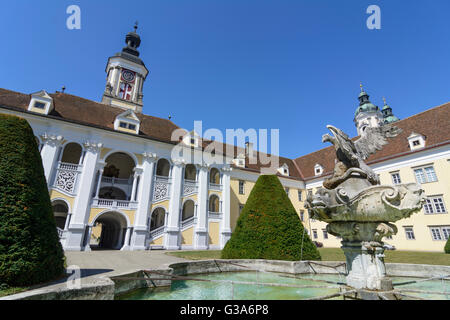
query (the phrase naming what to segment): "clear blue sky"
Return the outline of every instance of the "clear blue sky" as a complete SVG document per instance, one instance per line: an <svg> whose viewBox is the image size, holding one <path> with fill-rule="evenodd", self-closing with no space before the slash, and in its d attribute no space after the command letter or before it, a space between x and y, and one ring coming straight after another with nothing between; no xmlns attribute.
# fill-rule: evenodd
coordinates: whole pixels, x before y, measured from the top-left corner
<svg viewBox="0 0 450 320"><path fill-rule="evenodd" d="M352 120L361 81L374 104L381 107L383 95L400 119L450 101L450 1L352 0L307 1L293 0L166 0L118 1L112 0L56 1L18 0L0 2L1 66L0 87L27 93L44 89L51 93L65 85L69 93L99 102L105 86L105 69L107 58L123 48L125 35L138 19L142 43L140 48L141 56L150 71L144 90L144 113L166 118L170 113L175 124L192 130L194 120L203 120L203 128L258 128L280 128L280 155L294 158L327 146L320 142L326 124L332 124L355 136L356 131ZM81 30L67 30L66 25L66 7L75 3L81 7ZM381 30L368 30L366 8L373 3L381 7Z"/></svg>

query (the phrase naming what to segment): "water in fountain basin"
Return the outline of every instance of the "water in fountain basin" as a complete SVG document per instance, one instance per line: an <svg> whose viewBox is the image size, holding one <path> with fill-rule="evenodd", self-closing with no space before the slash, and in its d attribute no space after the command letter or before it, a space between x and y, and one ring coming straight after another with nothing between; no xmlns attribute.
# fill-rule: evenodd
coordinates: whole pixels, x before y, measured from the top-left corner
<svg viewBox="0 0 450 320"><path fill-rule="evenodd" d="M340 292L338 284L343 278L336 274L309 274L297 275L302 279L297 279L294 275L289 274L262 272L226 272L222 273L201 274L188 276L193 278L210 280L214 281L177 280L172 282L171 288L153 288L139 289L115 298L122 300L299 300L329 295ZM420 298L450 300L450 281L435 280L399 285L403 283L419 280L418 278L394 277L392 279L398 290L417 290L443 292L447 291L448 295L407 292L408 295ZM299 286L329 286L329 288L302 288L282 286L268 286L263 283L279 284ZM237 282L249 282L252 284L243 284ZM325 280L330 282L322 282L316 280ZM333 299L342 299L341 296Z"/></svg>

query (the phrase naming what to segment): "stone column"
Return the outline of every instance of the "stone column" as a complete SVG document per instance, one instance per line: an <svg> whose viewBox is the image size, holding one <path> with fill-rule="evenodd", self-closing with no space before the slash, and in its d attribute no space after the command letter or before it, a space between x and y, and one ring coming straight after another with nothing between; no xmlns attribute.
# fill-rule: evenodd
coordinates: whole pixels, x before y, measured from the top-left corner
<svg viewBox="0 0 450 320"><path fill-rule="evenodd" d="M51 180L56 169L58 164L58 158L61 145L63 141L63 136L45 133L40 137L42 138L43 146L41 153L42 162L47 183L50 188L53 181Z"/></svg>
<svg viewBox="0 0 450 320"><path fill-rule="evenodd" d="M132 171L134 171L132 189L131 191L130 202L134 202L137 190L136 191L137 185L137 181L142 172L142 169L137 167Z"/></svg>
<svg viewBox="0 0 450 320"><path fill-rule="evenodd" d="M200 250L204 249L208 249L208 205L207 207L208 199L208 180L209 166L204 164L202 165L197 165L199 169L198 178L198 195L196 221L195 231L194 238L194 248Z"/></svg>
<svg viewBox="0 0 450 320"><path fill-rule="evenodd" d="M87 236L85 239L84 250L85 251L91 251L90 245L90 241L92 233L93 226L92 225L88 225Z"/></svg>
<svg viewBox="0 0 450 320"><path fill-rule="evenodd" d="M230 175L232 168L230 167L225 167L222 169L223 173L222 180L223 190L222 211L221 232L220 245L221 249L223 248L231 236L230 217L231 212L230 207L231 203L230 202L231 185L230 184Z"/></svg>
<svg viewBox="0 0 450 320"><path fill-rule="evenodd" d="M104 168L104 166L107 164L104 162L99 162L97 165L98 170L97 171L98 175L98 179L96 187L96 190L94 198L97 199L98 199L99 195L99 191L101 186L102 179Z"/></svg>
<svg viewBox="0 0 450 320"><path fill-rule="evenodd" d="M131 234L131 227L127 227L126 234L125 233L124 243L121 249L119 250L124 251L130 250L130 244L129 246Z"/></svg>
<svg viewBox="0 0 450 320"><path fill-rule="evenodd" d="M83 243L85 228L88 223L91 205L91 198L95 182L96 173L98 169L97 162L102 145L101 143L91 142L85 142L84 146L86 150L86 154L83 166L83 170L80 176L78 191L80 190L75 198L74 207L72 211L73 215L69 227L65 250L72 250L79 251L84 249L84 243Z"/></svg>
<svg viewBox="0 0 450 320"><path fill-rule="evenodd" d="M180 247L180 231L179 216L180 212L181 196L183 176L183 170L184 162L181 158L181 160L174 160L173 163L171 180L172 180L170 195L169 211L168 222L166 229L165 247L169 250L178 250Z"/></svg>
<svg viewBox="0 0 450 320"><path fill-rule="evenodd" d="M134 230L132 238L131 250L147 250L146 241L150 228L148 216L151 204L151 197L153 189L153 180L155 168L155 165L157 158L156 154L152 153L143 153L142 173L140 183L139 182L140 188L138 195L138 207L136 211L134 226Z"/></svg>

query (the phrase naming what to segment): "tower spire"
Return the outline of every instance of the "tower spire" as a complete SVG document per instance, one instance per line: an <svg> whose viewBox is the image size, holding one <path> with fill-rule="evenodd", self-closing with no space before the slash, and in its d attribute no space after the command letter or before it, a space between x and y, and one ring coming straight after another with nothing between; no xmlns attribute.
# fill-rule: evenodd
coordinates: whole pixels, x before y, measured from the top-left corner
<svg viewBox="0 0 450 320"><path fill-rule="evenodd" d="M106 68L107 80L104 93L102 99L102 103L117 107L124 109L130 109L136 112L142 112L143 104L143 84L149 72L144 63L139 57L140 54L138 50L141 43L141 37L137 34L138 24L137 20L134 25L133 30L127 33L125 39L126 46L118 53L108 59L108 63Z"/></svg>

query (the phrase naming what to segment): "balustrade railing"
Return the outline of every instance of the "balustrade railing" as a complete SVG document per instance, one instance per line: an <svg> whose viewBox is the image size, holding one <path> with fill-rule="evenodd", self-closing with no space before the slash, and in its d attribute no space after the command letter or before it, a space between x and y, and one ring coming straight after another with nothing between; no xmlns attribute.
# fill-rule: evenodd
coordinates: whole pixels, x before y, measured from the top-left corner
<svg viewBox="0 0 450 320"><path fill-rule="evenodd" d="M220 184L209 183L209 189L212 190L221 191L222 189L222 185Z"/></svg>
<svg viewBox="0 0 450 320"><path fill-rule="evenodd" d="M95 207L103 208L118 209L136 209L138 203L133 201L120 200L112 199L108 199L94 198L93 201L92 206Z"/></svg>
<svg viewBox="0 0 450 320"><path fill-rule="evenodd" d="M164 235L165 227L166 226L162 226L155 229L151 230L150 231L150 235L153 239L158 237L162 235L163 233Z"/></svg>
<svg viewBox="0 0 450 320"><path fill-rule="evenodd" d="M208 217L212 219L222 219L222 213L220 212L215 212L209 211L208 213Z"/></svg>
<svg viewBox="0 0 450 320"><path fill-rule="evenodd" d="M158 201L162 200L167 199L170 197L170 180L168 177L156 176L155 177L154 181L153 196L153 201Z"/></svg>
<svg viewBox="0 0 450 320"><path fill-rule="evenodd" d="M184 180L183 189L183 196L184 196L196 193L198 190L198 185L196 181L188 180Z"/></svg>
<svg viewBox="0 0 450 320"><path fill-rule="evenodd" d="M58 227L57 228L57 232L60 239L62 238L64 234L64 230Z"/></svg>
<svg viewBox="0 0 450 320"><path fill-rule="evenodd" d="M181 222L181 228L184 229L189 227L193 225L194 225L195 221L195 217L193 217L195 216L191 217Z"/></svg>
<svg viewBox="0 0 450 320"><path fill-rule="evenodd" d="M82 165L69 163L59 162L57 168L54 182L52 186L56 188L71 194L76 194L79 177L82 171Z"/></svg>
<svg viewBox="0 0 450 320"><path fill-rule="evenodd" d="M132 180L130 179L126 179L111 177L102 176L102 180L100 180L104 183L108 183L113 185L117 184L122 185L128 185L132 184Z"/></svg>

